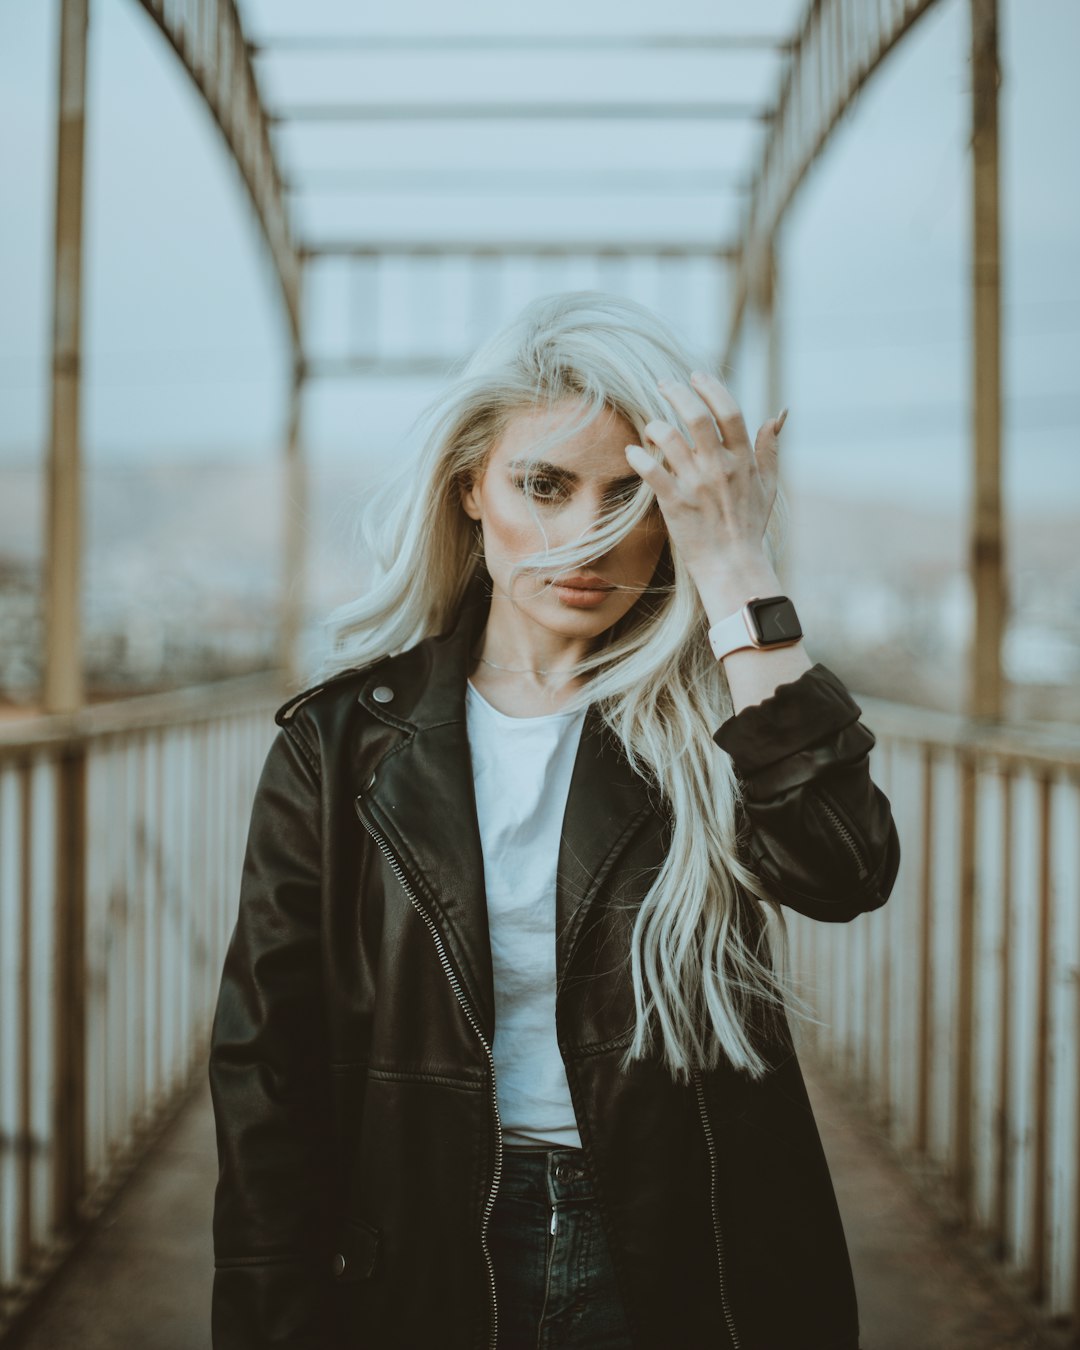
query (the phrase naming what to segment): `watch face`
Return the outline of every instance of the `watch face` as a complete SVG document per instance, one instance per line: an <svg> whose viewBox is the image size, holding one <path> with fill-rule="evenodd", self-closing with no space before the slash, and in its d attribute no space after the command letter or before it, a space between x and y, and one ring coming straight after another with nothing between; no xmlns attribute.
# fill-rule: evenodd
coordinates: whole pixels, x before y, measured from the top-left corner
<svg viewBox="0 0 1080 1350"><path fill-rule="evenodd" d="M792 601L787 596L760 597L749 602L749 609L755 624L759 641L766 645L792 642L802 637L802 630Z"/></svg>

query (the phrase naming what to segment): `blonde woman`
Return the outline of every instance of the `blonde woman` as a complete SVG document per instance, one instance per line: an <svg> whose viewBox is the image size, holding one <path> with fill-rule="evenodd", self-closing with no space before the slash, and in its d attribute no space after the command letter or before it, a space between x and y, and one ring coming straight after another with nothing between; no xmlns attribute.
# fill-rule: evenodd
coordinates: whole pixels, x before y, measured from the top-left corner
<svg viewBox="0 0 1080 1350"><path fill-rule="evenodd" d="M840 677L807 654L793 603L778 581L777 418L750 437L731 394L650 310L622 298L586 290L540 298L476 352L429 410L421 452L370 505L366 531L377 574L363 597L334 613L338 646L308 687L281 706L252 811L236 924L222 976L209 1068L218 1132L213 1343L217 1350L295 1347L600 1350L858 1350L858 1310L841 1218L785 1016L793 1008L783 909L833 924L885 904L899 867L899 843L888 800L868 774L873 737Z"/></svg>

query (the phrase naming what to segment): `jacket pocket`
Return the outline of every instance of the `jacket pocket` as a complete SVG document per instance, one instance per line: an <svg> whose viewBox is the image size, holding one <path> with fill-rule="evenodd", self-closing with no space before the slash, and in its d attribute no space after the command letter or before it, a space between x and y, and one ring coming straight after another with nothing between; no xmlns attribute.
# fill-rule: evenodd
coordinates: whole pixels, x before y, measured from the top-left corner
<svg viewBox="0 0 1080 1350"><path fill-rule="evenodd" d="M382 1246L382 1230L354 1216L342 1220L337 1231L335 1246L331 1262L331 1272L337 1284L353 1284L370 1278L377 1266Z"/></svg>

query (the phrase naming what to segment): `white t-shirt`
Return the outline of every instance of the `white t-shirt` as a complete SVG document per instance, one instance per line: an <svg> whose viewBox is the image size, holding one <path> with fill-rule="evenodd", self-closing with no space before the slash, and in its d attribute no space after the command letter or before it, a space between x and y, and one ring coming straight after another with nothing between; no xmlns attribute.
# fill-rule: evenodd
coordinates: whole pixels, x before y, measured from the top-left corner
<svg viewBox="0 0 1080 1350"><path fill-rule="evenodd" d="M555 1013L556 949L556 868L569 784L585 717L585 709L531 717L511 717L492 706L469 681L466 692L466 716L482 845L495 992L495 1034L492 1049L496 1073L496 1091L504 1139L509 1146L537 1145L582 1147L556 1034Z"/></svg>

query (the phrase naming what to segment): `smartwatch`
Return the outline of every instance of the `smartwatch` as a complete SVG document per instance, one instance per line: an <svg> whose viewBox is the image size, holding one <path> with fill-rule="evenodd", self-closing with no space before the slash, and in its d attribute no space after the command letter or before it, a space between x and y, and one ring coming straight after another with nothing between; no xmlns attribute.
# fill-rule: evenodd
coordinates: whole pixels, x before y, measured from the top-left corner
<svg viewBox="0 0 1080 1350"><path fill-rule="evenodd" d="M791 645L802 639L803 632L790 597L779 595L766 597L752 596L743 607L710 628L708 634L711 647L717 659L721 659L733 651L749 647L761 649Z"/></svg>

